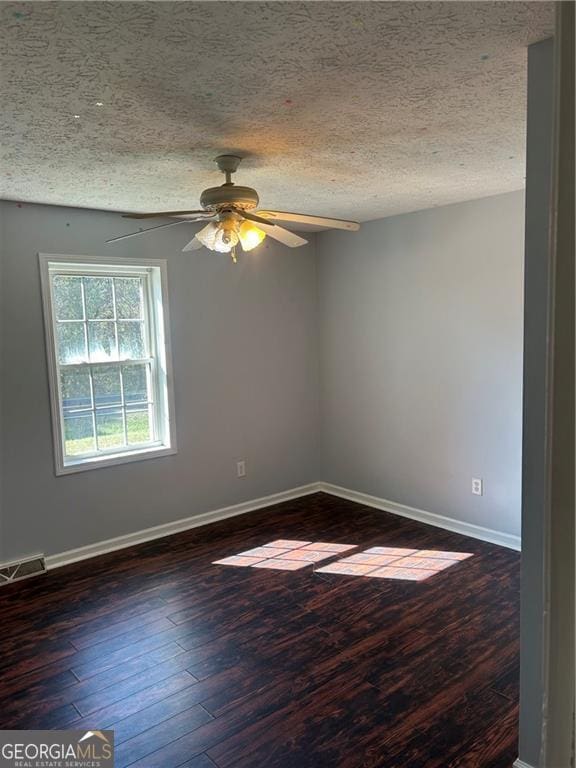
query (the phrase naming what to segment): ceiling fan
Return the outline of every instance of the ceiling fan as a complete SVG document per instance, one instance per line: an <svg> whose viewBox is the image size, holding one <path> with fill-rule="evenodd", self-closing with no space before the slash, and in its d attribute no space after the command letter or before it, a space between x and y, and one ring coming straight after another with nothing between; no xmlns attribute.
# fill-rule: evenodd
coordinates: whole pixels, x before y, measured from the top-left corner
<svg viewBox="0 0 576 768"><path fill-rule="evenodd" d="M298 223L355 231L361 226L356 222L302 214L267 210L256 210L259 200L256 190L250 187L236 186L230 178L237 170L242 158L234 155L220 155L214 160L225 175L225 184L204 190L200 197L201 210L179 211L169 211L135 214L124 214L124 218L141 219L165 217L178 220L106 240L107 243L113 243L162 228L189 222L208 221L207 225L195 234L194 238L183 248L184 253L205 247L214 251L229 253L236 262L236 248L239 243L244 251L250 251L269 236L290 247L297 247L308 243L306 239L280 226L275 222Z"/></svg>

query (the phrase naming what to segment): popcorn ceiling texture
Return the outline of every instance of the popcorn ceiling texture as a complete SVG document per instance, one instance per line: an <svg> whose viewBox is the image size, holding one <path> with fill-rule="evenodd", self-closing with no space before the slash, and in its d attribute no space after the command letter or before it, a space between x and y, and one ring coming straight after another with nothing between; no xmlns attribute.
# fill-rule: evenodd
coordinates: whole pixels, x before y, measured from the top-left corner
<svg viewBox="0 0 576 768"><path fill-rule="evenodd" d="M93 2L1 3L0 50L2 175L0 197L14 200L127 211L196 208L201 189L223 181L212 160L218 154L230 150L246 156L235 181L258 189L262 206L365 220L520 189L524 179L526 46L553 34L554 3L534 2Z"/></svg>

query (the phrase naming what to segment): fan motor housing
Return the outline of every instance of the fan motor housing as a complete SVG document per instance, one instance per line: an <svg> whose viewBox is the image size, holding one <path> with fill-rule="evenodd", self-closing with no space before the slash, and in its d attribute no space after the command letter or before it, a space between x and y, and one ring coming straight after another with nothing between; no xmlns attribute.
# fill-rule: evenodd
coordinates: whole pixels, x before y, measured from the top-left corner
<svg viewBox="0 0 576 768"><path fill-rule="evenodd" d="M241 208L247 210L251 210L257 207L259 202L259 198L255 189L247 187L230 184L226 184L221 186L206 189L202 193L200 199L200 205L205 209L219 208L227 205Z"/></svg>

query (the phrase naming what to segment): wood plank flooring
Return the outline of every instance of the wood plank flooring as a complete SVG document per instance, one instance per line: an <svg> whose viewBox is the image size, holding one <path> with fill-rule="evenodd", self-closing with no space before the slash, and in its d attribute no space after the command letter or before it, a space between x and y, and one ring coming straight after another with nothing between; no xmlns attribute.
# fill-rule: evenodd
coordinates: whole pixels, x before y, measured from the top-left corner
<svg viewBox="0 0 576 768"><path fill-rule="evenodd" d="M484 768L510 768L517 755L518 679L519 554L320 493L64 568L0 590L0 729L114 728L117 768ZM294 572L211 565L213 561L282 538L354 544L360 547L387 546L472 552L474 556L420 583L314 572L312 565Z"/></svg>

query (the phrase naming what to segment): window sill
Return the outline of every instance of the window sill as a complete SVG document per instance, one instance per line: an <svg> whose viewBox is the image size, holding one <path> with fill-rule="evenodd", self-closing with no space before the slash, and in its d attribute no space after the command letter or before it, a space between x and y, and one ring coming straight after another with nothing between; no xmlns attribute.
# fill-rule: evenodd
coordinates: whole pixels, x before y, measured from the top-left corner
<svg viewBox="0 0 576 768"><path fill-rule="evenodd" d="M177 453L176 447L163 447L156 445L149 448L141 449L119 455L95 457L65 464L59 463L56 467L55 471L57 476L65 475L85 471L92 470L130 463L173 455Z"/></svg>

